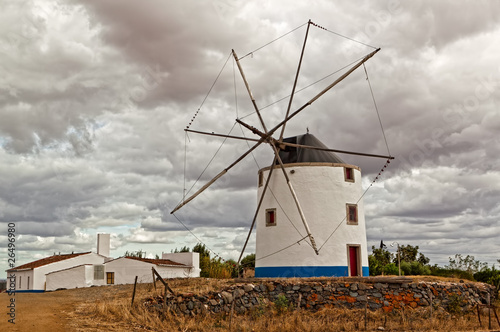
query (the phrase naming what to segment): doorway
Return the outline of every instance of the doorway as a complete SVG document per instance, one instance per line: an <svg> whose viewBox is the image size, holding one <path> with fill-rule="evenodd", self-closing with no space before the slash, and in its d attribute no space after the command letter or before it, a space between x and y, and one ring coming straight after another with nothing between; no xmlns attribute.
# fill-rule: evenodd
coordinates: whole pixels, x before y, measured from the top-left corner
<svg viewBox="0 0 500 332"><path fill-rule="evenodd" d="M358 245L348 245L348 264L349 276L362 276L361 262L360 255L360 246Z"/></svg>

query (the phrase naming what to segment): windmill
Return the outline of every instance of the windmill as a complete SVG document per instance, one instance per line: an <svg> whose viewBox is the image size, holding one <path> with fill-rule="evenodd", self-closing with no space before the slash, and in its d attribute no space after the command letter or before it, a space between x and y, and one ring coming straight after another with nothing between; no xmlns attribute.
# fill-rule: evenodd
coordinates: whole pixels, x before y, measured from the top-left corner
<svg viewBox="0 0 500 332"><path fill-rule="evenodd" d="M180 202L170 213L173 214L194 199L261 145L268 145L275 155L270 166L259 171L259 197L257 206L246 241L239 258L239 263L245 250L252 231L259 217L269 225L275 224L276 210L266 208L262 214L263 206L271 204L268 192L273 192L272 197L277 200L275 193L277 187L286 188L287 196L286 200L290 202L286 208L287 212L296 215L300 221L302 232L294 225L299 233L304 234L295 244L299 244L303 241L309 244L308 255L302 260L311 260L314 255L318 256L325 243L319 246L311 229L323 232L318 226L312 227L306 211L311 209L305 208L301 202L304 194L298 195L295 184L290 175L295 173L295 169L287 170L290 164L296 164L282 160L291 151L315 151L327 156L331 156L336 153L382 158L389 160L394 158L391 156L379 155L349 151L330 149L323 144L316 142L314 137L308 133L304 136L308 139L290 138L284 138L286 126L290 121L361 66L378 52L380 48L376 49L359 60L342 75L316 94L296 110L292 111L292 103L296 90L310 27L314 26L325 29L308 20L307 28L293 85L284 119L272 127L268 127L263 118L260 110L253 95L237 54L233 49L231 54L236 63L247 92L259 121L260 128L256 128L240 119L234 121L247 129L257 137L252 138L197 131L186 128L185 131L201 134L249 141L255 144L193 194ZM326 167L341 168L344 175L349 171L351 179L360 178L360 171L357 166L346 164L340 158L334 160ZM290 273L285 270L285 275L281 272L267 274L262 276L298 276L295 272ZM350 214L357 214L361 212L352 210L348 207L343 210L346 218L350 218ZM256 259L269 257L282 251L278 249L262 258L257 255ZM325 273L331 275L331 271L320 271L321 276ZM303 276L314 276L307 273ZM356 185L360 188L360 180ZM366 235L364 245L366 249ZM361 268L359 270L356 274L360 274Z"/></svg>

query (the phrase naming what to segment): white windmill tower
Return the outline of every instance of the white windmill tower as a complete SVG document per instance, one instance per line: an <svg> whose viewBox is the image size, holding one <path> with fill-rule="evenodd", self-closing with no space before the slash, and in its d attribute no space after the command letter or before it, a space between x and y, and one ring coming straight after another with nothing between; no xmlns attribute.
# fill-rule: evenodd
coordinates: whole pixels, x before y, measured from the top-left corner
<svg viewBox="0 0 500 332"><path fill-rule="evenodd" d="M284 167L293 185L296 195L300 200L301 207L309 222L310 233L314 234L315 242L324 244L318 255L313 255L309 245L296 245L282 251L294 239L300 241L307 237L300 224L300 216L287 186L285 177L279 172L273 176L268 185L268 191L263 199L261 209L257 219L256 256L260 258L256 262L255 277L310 277L333 276L369 276L363 202L360 198L363 193L360 168L346 163L333 152L321 151L288 146L279 152ZM285 139L284 142L326 149L326 146L310 133ZM259 198L263 196L265 182L269 176L271 167L259 170ZM332 229L336 229L332 236Z"/></svg>
<svg viewBox="0 0 500 332"><path fill-rule="evenodd" d="M292 119L353 72L381 49L376 49L358 61L342 75L295 111L290 112L306 44L310 26L320 27L309 20L295 79L284 119L272 128L267 128L245 76L238 57L233 49L232 55L235 60L260 123L261 131L237 118L235 121L259 137L256 139L190 130L189 126L185 131L214 136L251 141L255 143L235 161L192 195L185 199L174 208L172 214L192 200L262 144L270 146L274 153L274 159L271 166L259 170L258 204L247 239L241 253L238 263L243 255L251 233L257 220L256 277L295 277L368 275L368 266L366 236L362 198L361 177L360 167L347 164L334 153L339 153L393 159L390 155L386 156L330 149L309 133L305 135L284 139L285 125ZM279 138L272 137L278 130L280 133Z"/></svg>

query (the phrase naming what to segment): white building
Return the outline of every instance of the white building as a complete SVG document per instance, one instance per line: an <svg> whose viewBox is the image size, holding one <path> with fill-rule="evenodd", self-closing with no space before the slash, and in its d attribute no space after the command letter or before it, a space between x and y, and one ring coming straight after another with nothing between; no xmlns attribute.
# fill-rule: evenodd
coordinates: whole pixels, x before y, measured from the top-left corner
<svg viewBox="0 0 500 332"><path fill-rule="evenodd" d="M107 284L127 284L134 283L136 275L139 283L153 282L152 267L165 279L174 278L200 277L199 260L199 253L182 253L191 257L191 261L197 262L190 265L178 262L168 259L152 259L132 257L122 257L109 261L104 264L105 268ZM177 254L171 254L175 260Z"/></svg>
<svg viewBox="0 0 500 332"><path fill-rule="evenodd" d="M107 257L91 252L87 252L85 253L80 253L55 255L32 262L16 267L7 271L8 276L14 274L15 276L16 292L30 291L44 291L46 288L47 275L57 271L69 269L87 264L94 265L102 265ZM61 286L56 288L66 288Z"/></svg>
<svg viewBox="0 0 500 332"><path fill-rule="evenodd" d="M286 171L290 179L318 248L323 246L318 256L308 243L307 234L292 196L279 165L275 166L257 220L256 251L256 260L255 277L309 277L332 276L369 276L364 210L362 198L361 173L359 167L347 164L332 152L288 147L280 152ZM307 134L286 139L285 142L325 148L327 147L312 135ZM270 168L259 169L259 186L258 197L261 197ZM299 244L293 244L303 239Z"/></svg>
<svg viewBox="0 0 500 332"><path fill-rule="evenodd" d="M62 255L55 255L16 267L7 271L7 278L11 275L15 276L16 291L42 292L45 290L50 291L60 289L66 289L115 284L128 284L133 283L138 275L138 282L149 282L153 281L152 272L152 267L164 278L200 277L199 258L199 253L185 253L163 254L162 259L153 259L129 257L122 257L115 259L109 258L110 246L110 234L98 234L98 253L87 252Z"/></svg>

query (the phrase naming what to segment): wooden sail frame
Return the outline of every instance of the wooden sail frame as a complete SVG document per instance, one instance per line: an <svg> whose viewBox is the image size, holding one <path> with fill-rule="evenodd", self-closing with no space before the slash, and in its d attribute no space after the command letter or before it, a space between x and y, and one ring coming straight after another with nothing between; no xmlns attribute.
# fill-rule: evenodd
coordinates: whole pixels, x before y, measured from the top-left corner
<svg viewBox="0 0 500 332"><path fill-rule="evenodd" d="M295 78L286 113L285 118L275 126L268 130L262 116L259 108L253 95L236 52L232 50L232 54L245 85L246 89L263 130L263 132L247 124L240 119L235 121L260 137L259 139L197 131L188 128L184 131L200 134L235 139L244 140L256 143L232 163L213 178L193 194L179 203L170 213L173 214L191 201L204 191L225 174L233 167L241 161L260 145L264 143L268 144L272 149L274 153L274 158L272 166L278 162L279 167L282 171L307 235L304 239L309 238L310 243L315 253L319 254L315 241L295 191L286 171L278 151L285 149L288 146L347 154L388 159L395 159L391 156L348 151L316 147L305 145L284 142L283 138L286 125L289 121L306 108L311 105L323 95L342 81L363 64L380 51L379 47L364 57L338 78L318 93L307 102L290 114L292 102L300 72L301 67L307 41L310 25L313 24L309 19ZM271 167L254 215L250 229L244 246L238 260L238 265L241 260L250 236L253 229L265 195L267 191L274 167ZM272 135L281 128L279 139L272 138Z"/></svg>

